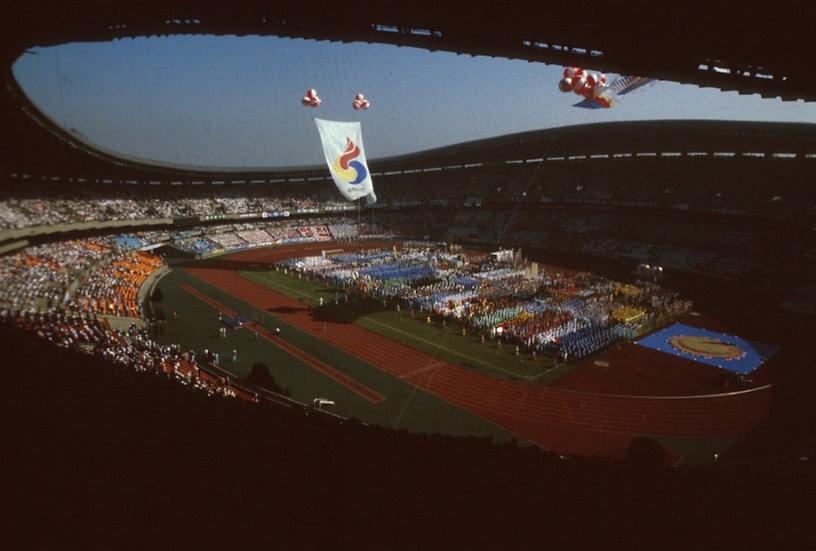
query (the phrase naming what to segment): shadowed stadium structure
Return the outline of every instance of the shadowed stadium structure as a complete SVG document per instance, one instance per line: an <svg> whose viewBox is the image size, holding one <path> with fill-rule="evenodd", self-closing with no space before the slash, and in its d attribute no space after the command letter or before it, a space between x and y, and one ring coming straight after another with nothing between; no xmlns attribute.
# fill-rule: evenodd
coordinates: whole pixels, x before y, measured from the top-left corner
<svg viewBox="0 0 816 551"><path fill-rule="evenodd" d="M304 2L259 2L251 0L232 3L228 12L215 5L194 1L178 0L170 2L143 2L138 10L120 10L116 4L41 2L9 2L4 6L3 19L9 22L0 42L0 66L3 76L3 89L0 95L0 115L9 129L13 129L15 138L0 154L0 165L39 166L44 158L63 168L72 158L68 149L48 147L37 137L43 126L57 136L98 159L127 166L127 162L84 145L81 139L54 126L24 98L11 72L11 65L29 48L78 41L109 41L132 37L189 34L248 34L302 37L323 40L377 42L475 55L484 55L568 65L585 65L598 70L635 74L791 100L816 98L816 82L811 71L810 24L799 10L780 10L770 15L767 10L735 10L725 6L695 10L688 7L630 4L596 5L590 10L581 10L581 17L566 16L574 11L573 2L549 2L535 6L528 2L505 3L500 11L491 15L492 32L482 32L482 16L448 10L432 2L412 2L401 6L379 1L348 2L334 6L321 5L319 10ZM26 116L34 117L37 127L31 125Z"/></svg>
<svg viewBox="0 0 816 551"><path fill-rule="evenodd" d="M334 5L292 1L266 2L247 0L232 3L228 12L219 5L191 0L140 3L139 9L123 10L116 4L80 3L69 5L48 1L6 3L5 18L11 23L0 44L7 65L27 48L76 41L106 41L141 36L163 36L183 34L245 35L249 34L300 37L322 40L373 42L475 55L486 55L565 65L590 66L599 70L642 75L788 99L814 100L816 82L810 70L814 60L810 45L810 20L799 10L735 9L731 6L705 6L704 11L683 3L667 6L640 3L596 4L590 9L578 9L573 2L561 0L543 3L507 2L492 12L488 29L481 13L450 10L436 2L420 1L399 5L383 0L357 0Z"/></svg>
<svg viewBox="0 0 816 551"><path fill-rule="evenodd" d="M495 36L473 36L470 19L412 5L398 12L369 6L366 17L327 25L292 2L269 8L239 2L231 15L179 1L122 13L85 8L69 14L56 4L11 8L21 25L2 39L4 85L0 109L11 144L0 153L0 263L3 342L21 372L8 374L8 405L32 414L32 428L18 427L20 446L48 473L38 433L46 435L49 449L75 451L57 471L70 480L71 465L95 464L67 434L77 431L84 443L96 429L124 441L141 439L188 462L200 478L226 476L238 486L273 495L263 462L274 456L301 476L284 488L299 493L301 478L328 481L337 494L315 508L336 511L356 488L353 467L370 470L359 491L369 499L404 481L377 473L407 458L418 464L442 449L473 469L454 480L474 493L455 494L462 501L480 496L472 481L504 460L520 469L501 475L526 498L550 491L559 497L622 489L611 469L627 458L626 468L655 477L659 465L694 466L715 481L720 468L777 469L775 476L795 471L813 448L812 334L816 302L816 198L811 187L816 161L816 130L812 125L698 120L625 122L553 128L452 145L368 162L380 197L376 208L361 209L338 203L325 167L206 168L154 162L105 151L57 125L31 103L11 76L11 62L28 46L181 32L252 33L345 40L358 39L561 63L600 51L597 66L787 98L814 99L812 76L763 46L782 35L793 49L801 35L773 27L759 42L737 39L760 15L741 13L730 30L669 55L665 40L644 58L637 42L622 40L638 19L625 5L612 26L587 32L587 45L558 47L561 26L539 25L546 47L519 22ZM512 350L454 333L441 317L414 320L392 303L353 295L354 307L344 307L340 288L284 263L298 257L350 254L363 249L408 250L416 242L453 244L477 259L495 250L513 248L552 271L586 271L623 282L641 281L643 265L663 267L659 282L694 305L665 315L650 331L651 347L629 338L567 364L542 366ZM188 436L198 451L212 446L213 465L183 447ZM727 471L718 486L743 488L741 473ZM678 468L666 488L682 489L687 471ZM160 464L162 457L142 450L135 461ZM125 456L106 450L111 473ZM187 480L187 472L171 461L172 479ZM221 468L233 455L256 463ZM609 507L616 522L628 518L622 507ZM263 427L273 427L280 442L268 443ZM300 441L305 459L283 445ZM51 479L34 477L45 496ZM202 492L178 481L175 492ZM248 506L231 502L243 514L258 514ZM670 37L684 19L661 31ZM512 6L506 20L522 21ZM445 477L434 470L428 486ZM428 494L442 498L444 483ZM481 345L493 356L474 356ZM699 20L703 31L717 18ZM128 420L145 415L145 427ZM653 29L637 40L655 40ZM103 469L108 484L119 480ZM540 480L520 477L535 470Z"/></svg>

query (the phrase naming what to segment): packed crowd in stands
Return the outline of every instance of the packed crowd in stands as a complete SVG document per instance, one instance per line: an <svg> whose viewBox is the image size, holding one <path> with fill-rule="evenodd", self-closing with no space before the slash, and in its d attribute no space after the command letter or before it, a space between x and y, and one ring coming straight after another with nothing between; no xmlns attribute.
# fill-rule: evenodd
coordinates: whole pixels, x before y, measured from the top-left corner
<svg viewBox="0 0 816 551"><path fill-rule="evenodd" d="M722 171L724 161L711 159L668 165L665 161L640 159L626 164L584 163L577 165L571 161L458 169L432 172L379 175L376 183L380 206L395 208L418 206L472 206L506 202L553 203L654 207L720 213L737 213L775 219L797 216L813 220L816 210L809 182L790 162L729 163L727 172ZM0 230L91 221L156 219L198 217L209 219L232 215L257 215L285 212L298 213L354 210L353 206L341 200L329 181L280 182L272 184L210 185L133 185L108 183L72 182L48 188L46 183L10 178L0 193Z"/></svg>
<svg viewBox="0 0 816 551"><path fill-rule="evenodd" d="M254 223L222 224L194 227L177 231L153 231L56 242L30 247L0 257L0 276L4 280L0 290L0 322L13 324L31 331L58 346L92 354L138 370L162 373L207 392L256 400L252 395L201 368L202 364L218 364L218 358L204 352L201 358L176 346L161 346L151 338L148 331L136 325L149 326L149 316L142 311L139 295L149 277L163 266L162 258L150 252L163 245L199 252L223 252L278 243L326 241L333 238L350 239L362 236L356 225L340 214L307 222L296 219ZM109 316L130 319L127 330L109 322ZM385 235L386 231L375 227L375 236Z"/></svg>
<svg viewBox="0 0 816 551"><path fill-rule="evenodd" d="M726 161L712 159L678 164L667 174L664 162L643 159L624 165L626 170L610 171L605 163L582 163L548 162L543 165L517 165L380 176L377 181L380 209L373 209L398 233L458 241L477 240L624 258L678 269L717 274L728 277L773 280L807 272L806 259L816 255L816 227L806 227L816 212L809 186L791 163L781 162L730 164L726 175L709 169ZM356 206L340 200L330 182L223 185L120 185L85 182L59 186L15 179L0 191L0 230L85 221L198 217L202 221L224 220L223 232L214 227L206 232L167 232L152 242L173 242L177 247L199 256L246 247L313 239L312 234L353 239L355 224L335 219ZM754 223L753 216L806 224L798 228L796 241L782 236L783 228ZM262 217L266 224L227 224L228 217ZM300 229L292 229L287 217L312 216ZM121 236L134 242L130 248L139 248L147 242L140 236ZM750 217L726 216L722 213L742 213ZM455 212L434 211L447 207L456 208ZM670 209L653 213L653 208Z"/></svg>
<svg viewBox="0 0 816 551"><path fill-rule="evenodd" d="M139 318L141 314L137 300L138 291L149 275L162 266L162 260L149 251L165 244L183 251L206 252L226 252L250 247L284 243L326 241L332 239L348 239L364 236L346 218L334 218L335 224L327 224L331 219L319 220L317 224L307 224L299 220L258 223L225 224L190 228L174 232L155 231L57 242L26 248L13 254L0 255L0 274L4 282L0 289L0 305L27 311L46 312L64 309L74 312L93 313ZM374 227L374 236L389 235L383 228Z"/></svg>
<svg viewBox="0 0 816 551"><path fill-rule="evenodd" d="M177 345L160 345L151 338L147 329L137 327L136 323L144 318L137 301L137 293L147 277L161 266L161 259L148 253L123 247L124 241L116 237L54 243L30 248L24 252L0 257L0 270L4 283L0 290L0 323L9 323L28 330L60 347L92 354L139 371L151 371L172 377L183 383L211 394L240 397L254 401L255 397L230 385L227 380L201 368L194 353L184 351ZM126 316L132 319L127 330L113 329L106 315Z"/></svg>
<svg viewBox="0 0 816 551"><path fill-rule="evenodd" d="M62 306L68 299L67 293L74 282L94 265L102 260L111 251L100 238L68 242L59 242L27 248L24 252L11 255L0 256L0 275L4 284L0 287L0 304L6 304L28 310L51 310Z"/></svg>
<svg viewBox="0 0 816 551"><path fill-rule="evenodd" d="M320 277L333 284L366 296L393 302L423 317L429 315L457 321L465 329L536 352L550 352L567 361L586 357L621 339L631 340L647 329L674 319L692 307L690 303L650 282L626 285L584 272L556 271L523 261L517 252L502 260L488 260L450 251L442 245L412 243L400 249L377 249L331 256L313 256L290 259L280 263L281 268Z"/></svg>
<svg viewBox="0 0 816 551"><path fill-rule="evenodd" d="M162 262L158 257L144 252L138 251L114 254L109 264L89 272L73 293L71 305L77 310L137 318L140 314L137 299L138 292L147 277L161 266Z"/></svg>
<svg viewBox="0 0 816 551"><path fill-rule="evenodd" d="M270 222L250 222L231 224L221 224L171 233L164 240L180 250L201 256L246 248L282 244L336 240L347 240L365 236L391 236L389 232L375 225L368 225L362 233L357 225L342 217L330 217L323 217L302 222L286 220Z"/></svg>
<svg viewBox="0 0 816 551"><path fill-rule="evenodd" d="M61 190L52 191L40 196L30 196L31 189L14 187L5 190L0 200L0 230L93 221L158 219L195 217L214 218L229 215L258 215L287 212L292 213L309 212L319 208L328 211L352 210L353 206L339 199L328 190L310 186L308 192L292 190L283 191L278 187L257 189L253 187L237 190L223 189L219 186L208 186L204 189L188 188L180 190L173 186L150 187L121 185L112 186L84 185L73 183Z"/></svg>
<svg viewBox="0 0 816 551"><path fill-rule="evenodd" d="M660 265L667 268L718 274L723 276L746 278L757 273L754 279L777 280L797 274L803 275L809 272L803 257L809 249L816 252L816 234L800 233L795 240L790 239L790 229L784 231L744 221L737 221L711 216L700 217L670 216L665 213L640 211L629 212L607 209L585 209L559 208L531 210L497 209L465 209L457 213L445 235L449 240L478 241L494 244L506 243L609 257L625 258L632 261ZM791 269L795 265L803 265L801 270Z"/></svg>
<svg viewBox="0 0 816 551"><path fill-rule="evenodd" d="M167 232L151 232L58 242L27 248L15 253L0 256L0 275L4 279L0 291L0 314L3 323L11 323L29 330L59 346L89 353L136 369L159 372L211 393L237 395L241 391L199 367L195 355L176 346L162 346L152 340L146 330L137 328L136 323L145 320L138 297L147 278L162 266L162 259L146 250L162 243L182 245L186 239L195 238L228 250L268 244L287 239L319 241L330 239L332 235L325 224L319 226L305 225L295 221L270 223L276 230L270 234L266 229L248 224L186 229L177 236ZM108 315L133 319L127 331L113 329L108 322ZM353 234L345 224L338 224L345 239ZM204 358L204 362L212 362L215 358Z"/></svg>
<svg viewBox="0 0 816 551"><path fill-rule="evenodd" d="M104 318L85 314L74 314L59 310L38 313L2 307L0 311L0 323L9 323L29 331L59 347L92 354L114 363L142 372L153 372L171 377L182 383L212 395L237 396L238 392L222 377L215 376L199 367L195 355L181 350L178 345L160 345L151 338L146 330L137 328L133 323L126 331L112 329Z"/></svg>

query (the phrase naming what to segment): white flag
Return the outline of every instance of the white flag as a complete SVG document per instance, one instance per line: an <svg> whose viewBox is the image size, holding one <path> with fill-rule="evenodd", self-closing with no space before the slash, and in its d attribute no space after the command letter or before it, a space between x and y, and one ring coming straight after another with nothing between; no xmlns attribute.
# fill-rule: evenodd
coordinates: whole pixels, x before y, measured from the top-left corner
<svg viewBox="0 0 816 551"><path fill-rule="evenodd" d="M377 201L373 191L373 183L367 165L359 122L341 122L315 119L320 136L325 157L332 177L338 189L345 198L353 201L365 196L369 205Z"/></svg>

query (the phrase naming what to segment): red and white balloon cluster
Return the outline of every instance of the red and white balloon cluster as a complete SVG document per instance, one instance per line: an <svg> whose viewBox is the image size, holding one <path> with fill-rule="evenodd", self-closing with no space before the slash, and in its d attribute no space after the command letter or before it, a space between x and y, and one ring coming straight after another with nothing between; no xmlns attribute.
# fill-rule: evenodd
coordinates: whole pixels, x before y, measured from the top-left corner
<svg viewBox="0 0 816 551"><path fill-rule="evenodd" d="M362 93L357 93L353 102L353 107L355 110L364 109L368 109L370 106L370 102L365 97Z"/></svg>
<svg viewBox="0 0 816 551"><path fill-rule="evenodd" d="M309 107L318 107L322 102L322 101L317 94L316 90L310 87L307 91L305 96L301 100L303 105Z"/></svg>
<svg viewBox="0 0 816 551"><path fill-rule="evenodd" d="M559 88L562 92L566 93L571 91L588 99L597 99L607 88L608 79L605 74L589 72L582 68L574 67L565 67L562 80L559 83Z"/></svg>

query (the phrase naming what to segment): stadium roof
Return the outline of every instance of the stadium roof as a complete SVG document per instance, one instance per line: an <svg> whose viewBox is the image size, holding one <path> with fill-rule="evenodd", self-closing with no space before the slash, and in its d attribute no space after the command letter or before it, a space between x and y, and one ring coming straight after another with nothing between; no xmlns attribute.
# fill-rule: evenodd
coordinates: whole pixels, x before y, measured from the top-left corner
<svg viewBox="0 0 816 551"><path fill-rule="evenodd" d="M428 49L583 66L605 71L644 76L792 99L816 100L816 51L812 47L812 18L802 2L791 9L778 3L757 8L708 2L695 6L694 2L605 2L583 3L572 0L551 0L544 2L507 0L487 15L483 9L461 10L437 1L350 0L334 2L234 0L228 4L190 0L142 0L136 3L41 0L10 0L3 3L2 19L9 23L0 37L0 62L9 65L28 48L77 41L106 41L133 37L187 34L294 36L326 40L390 43Z"/></svg>
<svg viewBox="0 0 816 551"><path fill-rule="evenodd" d="M385 158L377 161L390 166L410 166L418 163L429 164L523 161L577 157L601 158L605 155L637 155L692 154L697 152L724 153L764 153L770 156L776 153L788 153L802 156L816 152L816 125L795 123L781 123L701 120L635 121L587 124L518 133L458 144L407 155Z"/></svg>
<svg viewBox="0 0 816 551"><path fill-rule="evenodd" d="M3 4L3 20L10 23L0 35L0 68L4 87L0 92L0 118L3 122L6 146L0 152L0 171L9 172L35 171L56 174L120 174L124 177L192 178L248 177L254 174L313 176L326 174L324 167L206 168L153 162L103 150L54 123L26 98L10 71L13 61L28 48L77 41L106 41L129 37L180 34L254 34L384 42L434 49L569 64L585 64L598 68L792 98L816 99L816 51L808 45L812 27L802 11L742 10L736 14L709 5L701 12L684 5L641 7L634 3L598 4L587 10L571 2L506 2L486 20L480 11L451 10L444 4L422 0L408 3L357 0L314 7L310 2L234 0L226 10L224 5L188 0L145 0L137 4L13 0ZM748 151L812 152L813 131L810 126L793 124L662 121L581 126L522 133L372 161L372 170L407 169L420 166L536 159L546 156L603 155L618 152L649 153L656 148L669 153L696 148ZM731 71L711 71L712 66Z"/></svg>

